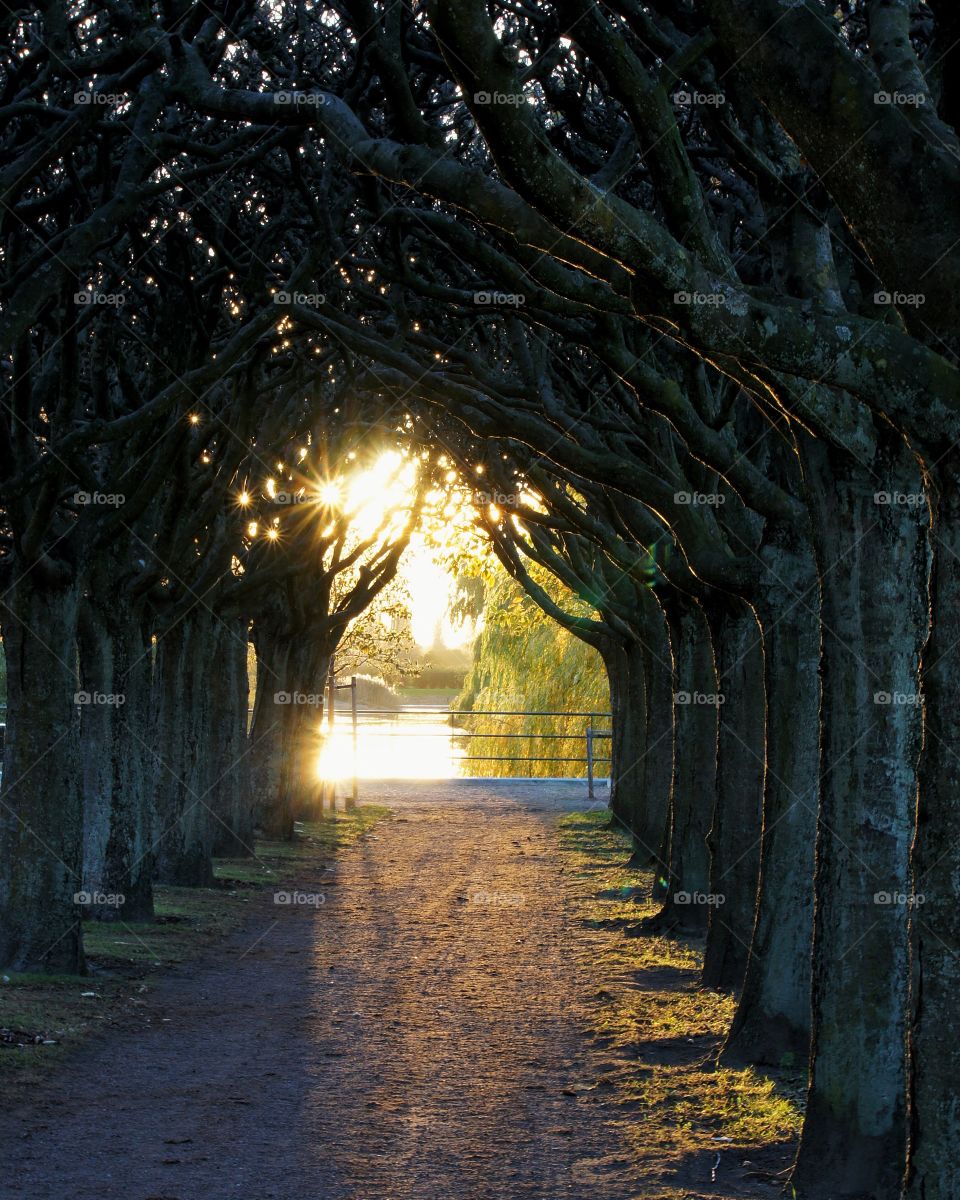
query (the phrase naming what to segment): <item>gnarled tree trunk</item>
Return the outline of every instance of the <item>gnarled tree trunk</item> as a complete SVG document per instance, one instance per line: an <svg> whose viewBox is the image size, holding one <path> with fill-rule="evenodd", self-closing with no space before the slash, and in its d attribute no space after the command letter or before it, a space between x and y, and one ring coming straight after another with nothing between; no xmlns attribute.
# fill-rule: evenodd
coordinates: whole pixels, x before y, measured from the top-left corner
<svg viewBox="0 0 960 1200"><path fill-rule="evenodd" d="M665 842L673 785L674 763L674 695L672 653L666 621L659 604L647 626L643 648L647 689L647 726L643 772L644 809L648 833L643 839L649 854L641 866L653 866L657 878L665 878L667 868L661 853Z"/></svg>
<svg viewBox="0 0 960 1200"><path fill-rule="evenodd" d="M112 582L94 571L89 595L84 600L80 624L81 746L83 769L85 830L84 847L84 890L94 898L86 914L99 919L152 920L155 816L149 779L153 737L149 718L151 659L149 640L145 635L141 615ZM116 903L96 902L102 896L118 898Z"/></svg>
<svg viewBox="0 0 960 1200"><path fill-rule="evenodd" d="M810 1088L794 1183L800 1198L870 1195L875 1200L897 1200L905 1153L905 1047L908 977L909 852L917 794L917 764L922 735L917 668L928 625L926 506L900 498L921 496L918 466L902 440L877 422L877 450L869 470L838 452L810 456L815 532L823 605L823 759L816 863Z"/></svg>
<svg viewBox="0 0 960 1200"><path fill-rule="evenodd" d="M610 747L610 807L616 820L630 831L639 854L644 854L647 834L645 818L642 767L646 746L647 718L646 684L642 652L637 644L625 639L612 637L604 640L602 654L608 677L611 709L611 740L599 739L594 746Z"/></svg>
<svg viewBox="0 0 960 1200"><path fill-rule="evenodd" d="M82 890L82 801L79 783L76 648L79 591L71 582L59 587L45 587L37 580L36 571L23 571L4 595L0 609L7 670L8 703L0 797L0 965L22 970L49 970L79 974L84 968L82 929L75 894Z"/></svg>
<svg viewBox="0 0 960 1200"><path fill-rule="evenodd" d="M308 631L290 632L265 619L254 621L254 642L257 654L257 689L251 731L251 774L259 821L267 837L291 838L296 817L315 808L319 792L317 765L320 748L324 687L333 649Z"/></svg>
<svg viewBox="0 0 960 1200"><path fill-rule="evenodd" d="M934 481L933 562L930 585L932 630L921 664L926 726L919 773L919 798L913 854L911 898L913 1004L909 1046L909 1144L906 1195L909 1200L949 1200L956 1195L960 1154L960 1101L956 1087L960 1072L960 906L957 893L960 876L960 557L960 462L955 454L937 465Z"/></svg>
<svg viewBox="0 0 960 1200"><path fill-rule="evenodd" d="M766 761L756 914L742 991L722 1056L723 1062L795 1063L804 1061L808 1053L810 1022L810 967L813 913L813 880L818 798L820 697L819 668L820 649L819 588L812 546L803 538L781 530L773 531L761 553L770 569L755 601L763 638L766 707Z"/></svg>
<svg viewBox="0 0 960 1200"><path fill-rule="evenodd" d="M219 707L217 695L222 685L222 624L211 612L195 609L158 636L154 695L159 724L161 744L155 767L158 802L157 877L163 883L181 886L207 886L212 878L212 856L216 819L214 794L219 772L215 726Z"/></svg>
<svg viewBox="0 0 960 1200"><path fill-rule="evenodd" d="M218 818L214 830L213 854L241 858L253 854L255 822L249 775L249 745L247 736L249 693L247 670L247 623L245 619L225 622L220 630L212 731L212 751L215 764L215 775L213 808Z"/></svg>
<svg viewBox="0 0 960 1200"><path fill-rule="evenodd" d="M743 980L755 917L764 772L765 715L762 647L759 626L752 610L743 601L719 596L707 606L716 658L718 689L725 699L719 710L717 790L713 822L708 839L710 854L710 893L716 900L710 908L702 980L706 986L729 992L739 988Z"/></svg>
<svg viewBox="0 0 960 1200"><path fill-rule="evenodd" d="M674 593L666 602L675 668L674 718L675 722L674 780L668 825L667 852L668 874L660 922L675 924L693 932L705 931L708 923L710 867L707 839L713 818L716 796L717 711L721 700L717 691L717 681L709 626L700 605Z"/></svg>

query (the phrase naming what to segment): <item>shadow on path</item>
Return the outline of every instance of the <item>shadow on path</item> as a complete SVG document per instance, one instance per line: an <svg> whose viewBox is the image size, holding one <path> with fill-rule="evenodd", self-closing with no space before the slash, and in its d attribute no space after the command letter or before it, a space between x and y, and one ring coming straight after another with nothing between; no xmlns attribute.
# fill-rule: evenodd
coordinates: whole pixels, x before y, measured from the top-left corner
<svg viewBox="0 0 960 1200"><path fill-rule="evenodd" d="M623 1146L603 1099L578 1089L597 1074L583 1030L588 1021L589 985L576 941L590 935L570 917L565 878L552 830L560 812L587 806L583 784L442 783L365 784L363 800L390 804L396 817L343 855L334 867L299 880L300 889L325 896L320 907L264 905L245 931L209 957L176 970L148 996L146 1030L115 1032L79 1051L24 1111L5 1117L0 1135L0 1198L40 1200L559 1200L566 1197L619 1200L636 1195Z"/></svg>

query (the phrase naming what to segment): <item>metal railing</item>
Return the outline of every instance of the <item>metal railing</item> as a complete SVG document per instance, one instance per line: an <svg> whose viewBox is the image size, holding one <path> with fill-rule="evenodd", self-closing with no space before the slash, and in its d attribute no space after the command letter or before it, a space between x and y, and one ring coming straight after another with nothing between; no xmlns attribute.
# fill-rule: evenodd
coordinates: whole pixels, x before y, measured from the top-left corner
<svg viewBox="0 0 960 1200"><path fill-rule="evenodd" d="M599 764L611 762L610 755L597 755L597 741L612 738L611 729L597 728L593 722L599 719L609 722L611 714L606 712L571 710L456 710L444 705L409 705L389 708L357 705L357 678L352 676L349 683L328 682L328 699L326 725L328 734L333 734L336 706L331 700L335 691L351 690L350 719L355 763L365 717L381 723L386 717L398 721L424 716L445 719L446 729L421 732L399 729L386 731L377 728L377 738L452 738L523 741L584 741L583 755L509 754L456 754L456 763L491 762L579 764L585 767L589 798L593 798ZM477 717L503 719L519 718L559 720L587 720L583 733L573 731L561 732L502 728L495 731L476 731L460 727L460 723ZM355 774L352 780L352 799L357 799L360 784Z"/></svg>

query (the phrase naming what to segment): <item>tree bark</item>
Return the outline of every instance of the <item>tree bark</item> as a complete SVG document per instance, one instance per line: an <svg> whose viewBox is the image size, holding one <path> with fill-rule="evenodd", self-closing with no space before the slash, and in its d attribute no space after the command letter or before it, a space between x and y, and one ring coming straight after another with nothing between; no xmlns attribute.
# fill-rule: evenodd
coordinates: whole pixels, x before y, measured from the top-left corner
<svg viewBox="0 0 960 1200"><path fill-rule="evenodd" d="M320 789L316 771L321 742L320 727L326 677L333 648L325 646L321 637L299 631L295 634L277 628L268 620L254 621L254 642L257 654L257 688L251 732L251 774L259 823L269 838L292 838L295 818L315 807Z"/></svg>
<svg viewBox="0 0 960 1200"><path fill-rule="evenodd" d="M725 991L736 991L743 982L755 917L764 775L765 714L762 643L757 618L750 607L735 598L719 597L707 606L715 651L719 691L725 699L719 710L716 805L708 842L710 853L710 893L717 901L710 909L702 979L705 986Z"/></svg>
<svg viewBox="0 0 960 1200"><path fill-rule="evenodd" d="M934 476L933 564L930 586L932 630L921 664L926 726L919 775L919 798L913 851L911 925L913 995L908 1078L909 1136L906 1200L952 1200L957 1191L957 1164L960 1159L960 1104L956 1095L960 1068L960 910L957 903L957 881L960 877L960 680L960 464L955 454L938 464Z"/></svg>
<svg viewBox="0 0 960 1200"><path fill-rule="evenodd" d="M637 855L643 855L646 847L645 797L643 791L642 766L646 748L647 716L646 682L641 650L637 644L621 638L611 638L605 641L602 655L607 673L610 693L612 738L609 743L602 739L596 742L596 746L610 746L610 807L616 820L630 831Z"/></svg>
<svg viewBox="0 0 960 1200"><path fill-rule="evenodd" d="M643 763L643 788L649 833L645 840L650 853L647 861L640 865L653 866L656 878L665 880L667 871L663 850L666 842L674 773L674 694L672 653L667 625L662 610L658 604L656 622L648 622L644 650L645 671L648 685L646 751Z"/></svg>
<svg viewBox="0 0 960 1200"><path fill-rule="evenodd" d="M217 634L221 623L211 614L194 610L158 636L155 700L162 735L155 765L159 816L159 834L157 844L157 877L161 883L179 886L208 886L212 880L212 854L215 822L213 794L217 767L213 729L217 707L216 694L220 687L221 648Z"/></svg>
<svg viewBox="0 0 960 1200"><path fill-rule="evenodd" d="M667 886L658 923L680 926L692 932L705 932L708 924L710 866L707 839L712 822L716 796L717 711L720 703L710 630L702 609L696 603L673 594L667 602L676 680L674 699L675 740L674 777L667 834Z"/></svg>
<svg viewBox="0 0 960 1200"><path fill-rule="evenodd" d="M905 1047L908 977L909 852L917 792L917 763L922 737L921 707L918 700L918 664L928 625L926 507L920 503L898 502L896 496L921 497L921 483L916 463L900 438L877 422L877 451L866 468L848 455L829 451L807 456L823 607L823 745L820 815L816 856L811 1065L807 1109L793 1183L803 1200L868 1195L877 1200L897 1200L905 1157Z"/></svg>
<svg viewBox="0 0 960 1200"><path fill-rule="evenodd" d="M79 784L76 643L79 597L77 586L43 587L32 570L20 568L21 574L5 594L0 606L7 671L7 713L0 798L0 965L15 969L81 973L84 969L82 926L75 896L81 889L83 837L82 799Z"/></svg>
<svg viewBox="0 0 960 1200"><path fill-rule="evenodd" d="M813 913L813 882L818 796L820 699L819 665L820 651L819 588L812 546L805 539L782 529L771 531L760 553L770 569L755 601L762 631L766 704L766 762L756 915L738 1008L721 1057L726 1064L751 1062L787 1065L805 1061L810 1041L810 967Z"/></svg>
<svg viewBox="0 0 960 1200"><path fill-rule="evenodd" d="M214 830L213 854L218 856L245 857L253 854L255 823L249 775L248 715L249 691L247 672L247 624L246 619L225 623L220 637L219 668L217 672L217 687L213 696L215 708L212 751L216 765L213 808L218 817Z"/></svg>
<svg viewBox="0 0 960 1200"><path fill-rule="evenodd" d="M150 647L139 612L127 601L111 572L104 577L94 570L81 613L79 644L81 691L80 728L84 793L84 890L92 896L118 897L118 903L93 902L86 914L97 919L151 920L153 916L153 888L155 815L148 781L150 749L149 693L151 668Z"/></svg>

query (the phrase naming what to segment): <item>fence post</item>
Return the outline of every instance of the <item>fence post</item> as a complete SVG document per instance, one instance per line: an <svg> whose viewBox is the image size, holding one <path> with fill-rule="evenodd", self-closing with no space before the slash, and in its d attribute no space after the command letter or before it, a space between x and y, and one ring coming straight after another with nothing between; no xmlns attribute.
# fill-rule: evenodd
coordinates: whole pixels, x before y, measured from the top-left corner
<svg viewBox="0 0 960 1200"><path fill-rule="evenodd" d="M592 718L587 727L586 734L586 752L588 787L588 799L594 799L594 732Z"/></svg>
<svg viewBox="0 0 960 1200"><path fill-rule="evenodd" d="M358 797L358 779L357 775L358 747L358 721L357 698L357 677L353 675L350 682L351 696L352 734L353 764L352 792L351 807L356 805Z"/></svg>
<svg viewBox="0 0 960 1200"><path fill-rule="evenodd" d="M334 660L331 656L327 678L326 733L327 745L332 748L334 729L334 707L336 691ZM328 781L326 779L323 786L324 798L322 804L326 802L328 793L330 812L334 811L336 807L336 781L332 779Z"/></svg>

